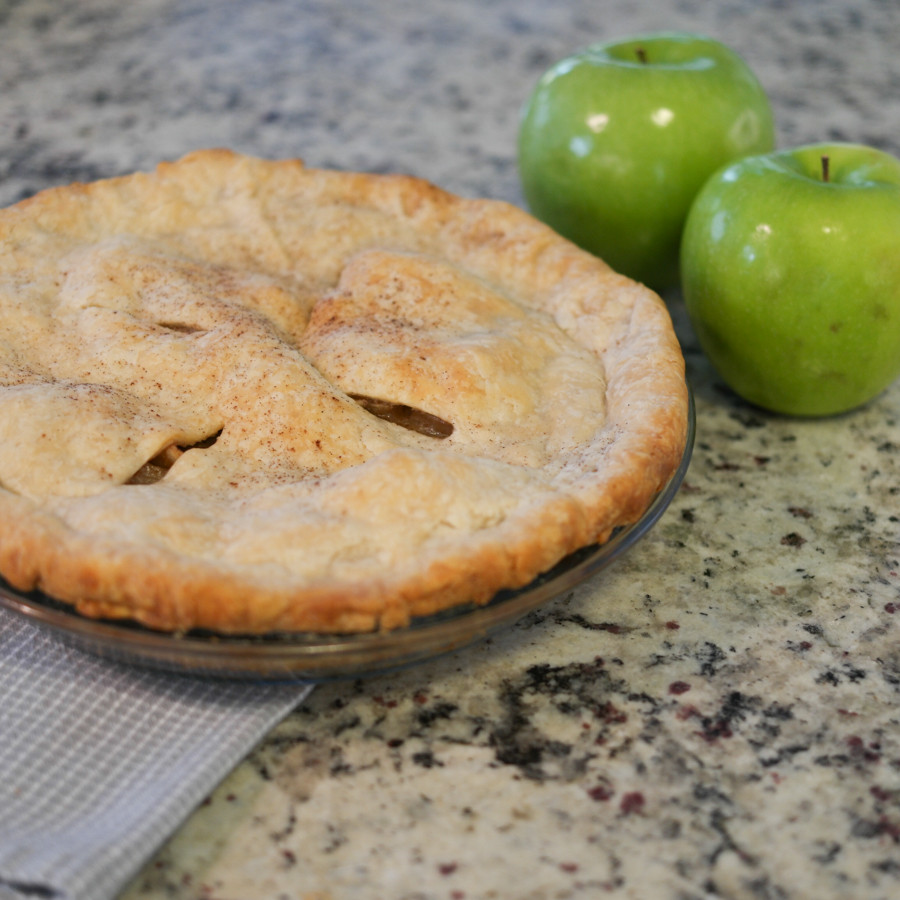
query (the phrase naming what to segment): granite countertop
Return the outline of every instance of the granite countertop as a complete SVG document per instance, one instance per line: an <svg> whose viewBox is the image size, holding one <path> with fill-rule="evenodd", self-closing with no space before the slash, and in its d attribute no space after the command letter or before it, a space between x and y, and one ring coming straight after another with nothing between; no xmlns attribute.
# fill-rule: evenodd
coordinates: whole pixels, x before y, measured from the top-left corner
<svg viewBox="0 0 900 900"><path fill-rule="evenodd" d="M824 422L771 416L737 401L713 372L696 344L677 294L668 298L686 356L697 409L697 439L686 481L666 513L650 534L612 567L486 641L400 673L321 685L225 780L125 891L126 900L233 900L415 898L630 898L671 900L843 898L886 900L900 891L900 382L862 410ZM0 203L10 203L49 185L123 173L205 146L221 145L265 156L302 156L310 165L419 174L453 191L521 202L514 152L518 110L539 74L553 61L590 41L636 30L674 28L704 31L730 43L750 61L773 100L781 145L824 139L858 140L900 153L895 125L900 119L900 8L890 0L655 2L441 2L143 0L138 5L101 0L10 0L0 3Z"/></svg>

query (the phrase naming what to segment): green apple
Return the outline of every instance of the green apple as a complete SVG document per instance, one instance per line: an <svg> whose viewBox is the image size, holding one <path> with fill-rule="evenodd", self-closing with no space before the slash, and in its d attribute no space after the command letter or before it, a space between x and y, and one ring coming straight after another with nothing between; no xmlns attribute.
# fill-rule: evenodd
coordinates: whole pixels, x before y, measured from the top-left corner
<svg viewBox="0 0 900 900"><path fill-rule="evenodd" d="M597 255L615 269L660 290L678 283L678 247L684 220L694 196L705 181L722 164L745 155L770 151L774 145L773 117L767 97L750 68L735 52L715 40L694 34L658 33L594 45L555 64L540 78L523 111L518 140L519 169L525 199L532 212L564 236Z"/></svg>
<svg viewBox="0 0 900 900"><path fill-rule="evenodd" d="M698 194L687 219L681 253L682 285L686 308L703 349L726 382L742 397L765 409L796 416L825 416L843 412L867 402L900 375L900 160L884 152L854 143L818 144L749 157L726 166L711 177Z"/></svg>

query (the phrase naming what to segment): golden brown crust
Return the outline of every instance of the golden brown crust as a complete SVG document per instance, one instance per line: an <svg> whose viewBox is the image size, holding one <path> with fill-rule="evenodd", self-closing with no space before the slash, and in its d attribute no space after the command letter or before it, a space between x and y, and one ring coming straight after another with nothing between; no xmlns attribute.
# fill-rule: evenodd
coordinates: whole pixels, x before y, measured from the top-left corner
<svg viewBox="0 0 900 900"><path fill-rule="evenodd" d="M522 586L575 549L606 538L614 527L635 521L678 465L686 437L687 403L682 356L663 302L509 204L457 198L419 179L307 170L299 161L269 162L218 150L199 152L145 174L50 190L0 213L0 312L0 574L19 590L41 589L93 617L127 617L166 631L203 627L228 632L283 630L354 631L401 626L414 617L468 601L485 602L501 588ZM372 413L395 404L441 426L436 433L417 433Z"/></svg>

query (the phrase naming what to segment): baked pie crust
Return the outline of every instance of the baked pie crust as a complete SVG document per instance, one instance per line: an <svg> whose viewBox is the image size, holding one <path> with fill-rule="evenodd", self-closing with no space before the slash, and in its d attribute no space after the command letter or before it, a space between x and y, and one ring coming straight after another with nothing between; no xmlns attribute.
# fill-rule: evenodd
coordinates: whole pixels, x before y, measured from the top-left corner
<svg viewBox="0 0 900 900"><path fill-rule="evenodd" d="M635 522L678 466L686 441L687 401L683 359L663 301L508 203L459 198L413 177L335 172L210 150L159 166L155 172L47 190L0 213L0 574L18 591L40 590L91 617L128 618L162 630L349 632L400 627L415 617L467 602L486 603L499 589L523 586L576 549L607 539L614 527Z"/></svg>

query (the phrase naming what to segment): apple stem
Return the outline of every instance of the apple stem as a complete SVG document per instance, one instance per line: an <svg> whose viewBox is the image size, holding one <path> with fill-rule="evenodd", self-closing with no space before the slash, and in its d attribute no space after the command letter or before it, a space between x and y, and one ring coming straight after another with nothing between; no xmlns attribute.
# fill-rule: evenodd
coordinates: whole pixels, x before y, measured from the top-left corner
<svg viewBox="0 0 900 900"><path fill-rule="evenodd" d="M829 168L830 158L826 155L822 155L821 160L822 179L825 183L829 182L830 176Z"/></svg>
<svg viewBox="0 0 900 900"><path fill-rule="evenodd" d="M640 63L647 64L647 56L645 48L639 46L635 50L636 55Z"/></svg>

